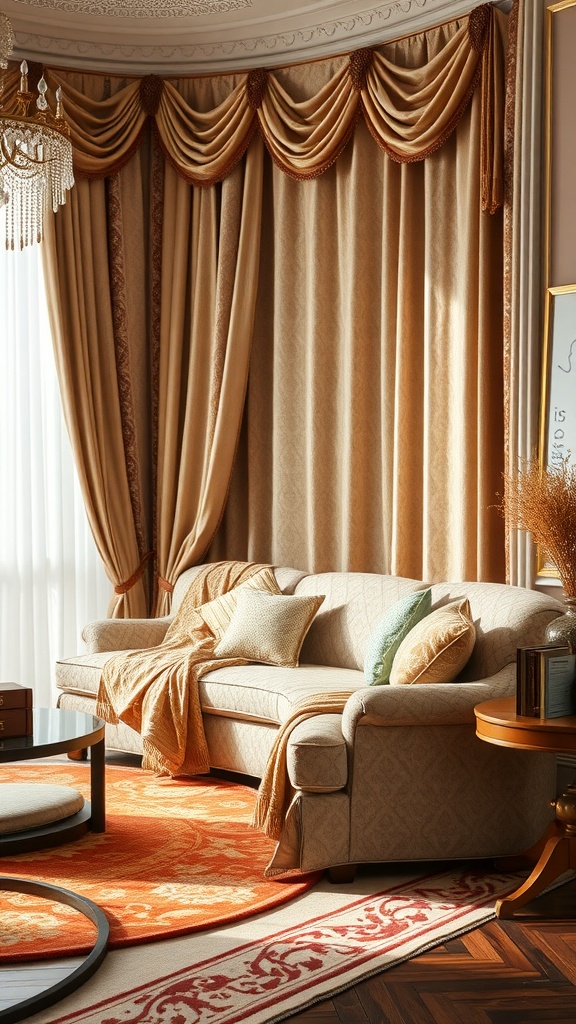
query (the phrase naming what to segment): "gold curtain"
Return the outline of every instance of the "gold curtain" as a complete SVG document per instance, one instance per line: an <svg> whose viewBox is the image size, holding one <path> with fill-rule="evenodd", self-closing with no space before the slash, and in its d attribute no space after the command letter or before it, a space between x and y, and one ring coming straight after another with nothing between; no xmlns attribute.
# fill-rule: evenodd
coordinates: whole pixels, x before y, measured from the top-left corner
<svg viewBox="0 0 576 1024"><path fill-rule="evenodd" d="M502 69L506 18L486 3L465 17L426 33L333 59L285 69L168 80L150 76L140 80L46 69L50 87L61 84L72 135L77 186L49 229L46 260L63 398L93 530L117 593L113 614L140 614L146 598L146 560L154 550L160 590L155 610L165 612L174 577L205 555L226 505L250 365L250 395L228 508L214 551L238 547L309 568L364 566L417 574L427 566L439 577L452 573L499 577L500 535L485 507L493 494L493 472L483 468L501 443L500 231L498 210L502 201ZM441 430L431 411L438 396L448 428ZM276 463L291 436L296 440L284 469ZM438 541L449 529L452 548ZM262 141L270 157L262 163Z"/></svg>
<svg viewBox="0 0 576 1024"><path fill-rule="evenodd" d="M209 557L255 557L320 572L334 569L389 572L426 579L504 579L504 528L495 506L503 469L502 215L481 212L482 96L478 92L449 139L423 162L396 163L374 146L365 126L358 125L350 145L331 169L304 188L271 165L265 178L262 244L254 344L244 429L226 513ZM445 49L455 26L443 26L418 38L429 60ZM393 46L399 63L424 58L412 39Z"/></svg>
<svg viewBox="0 0 576 1024"><path fill-rule="evenodd" d="M224 180L221 189L192 189L167 165L164 204L164 237L170 241L163 249L159 385L159 419L157 530L156 543L160 583L157 614L170 610L167 594L181 570L200 561L216 531L226 501L243 411L250 356L259 259L260 221L263 152L259 140L254 140L244 162Z"/></svg>

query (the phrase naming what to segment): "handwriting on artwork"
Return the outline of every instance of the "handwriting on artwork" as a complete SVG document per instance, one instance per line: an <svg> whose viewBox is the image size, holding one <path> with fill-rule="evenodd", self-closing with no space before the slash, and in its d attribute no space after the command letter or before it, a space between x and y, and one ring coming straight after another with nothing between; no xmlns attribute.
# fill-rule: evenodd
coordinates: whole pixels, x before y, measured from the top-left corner
<svg viewBox="0 0 576 1024"><path fill-rule="evenodd" d="M568 459L571 463L576 453L576 335L575 327L576 317L576 289L554 295L550 360L549 400L547 418L548 451L547 456L549 465L559 467Z"/></svg>
<svg viewBox="0 0 576 1024"><path fill-rule="evenodd" d="M573 368L572 362L573 352L576 346L576 339L574 339L571 344L569 350L567 360L567 368L558 363L558 368L563 372L569 374Z"/></svg>

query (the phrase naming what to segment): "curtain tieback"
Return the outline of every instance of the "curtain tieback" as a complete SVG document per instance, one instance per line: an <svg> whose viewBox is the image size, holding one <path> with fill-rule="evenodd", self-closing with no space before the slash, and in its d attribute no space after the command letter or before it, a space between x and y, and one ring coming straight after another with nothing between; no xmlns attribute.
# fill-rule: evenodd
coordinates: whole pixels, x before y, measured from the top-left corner
<svg viewBox="0 0 576 1024"><path fill-rule="evenodd" d="M157 582L160 589L169 594L173 593L174 585L159 575L157 577Z"/></svg>
<svg viewBox="0 0 576 1024"><path fill-rule="evenodd" d="M143 558L136 570L129 579L114 586L114 592L118 595L122 595L128 592L141 578L148 562L154 555L155 551L149 551Z"/></svg>

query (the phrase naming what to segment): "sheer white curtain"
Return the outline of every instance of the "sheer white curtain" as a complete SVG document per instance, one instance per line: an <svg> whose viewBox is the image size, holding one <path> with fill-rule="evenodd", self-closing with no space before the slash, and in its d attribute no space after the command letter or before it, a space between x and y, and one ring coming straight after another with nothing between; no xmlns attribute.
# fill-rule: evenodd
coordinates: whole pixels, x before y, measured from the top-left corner
<svg viewBox="0 0 576 1024"><path fill-rule="evenodd" d="M0 252L0 680L13 680L33 687L35 707L55 704L54 667L57 658L81 652L80 630L89 620L105 617L111 589L88 527L61 409L44 294L40 249L37 245L20 252Z"/></svg>

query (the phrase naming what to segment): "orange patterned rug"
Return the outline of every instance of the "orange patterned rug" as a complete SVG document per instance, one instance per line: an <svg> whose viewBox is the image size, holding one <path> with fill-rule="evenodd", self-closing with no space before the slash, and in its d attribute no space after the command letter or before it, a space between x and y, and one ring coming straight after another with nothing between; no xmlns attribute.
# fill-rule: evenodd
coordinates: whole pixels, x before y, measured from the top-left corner
<svg viewBox="0 0 576 1024"><path fill-rule="evenodd" d="M158 778L140 769L106 766L106 833L88 835L57 848L0 858L0 874L45 881L74 891L101 905L111 925L110 949L204 930L281 905L311 887L321 875L307 875L293 883L263 879L263 871L272 854L274 842L249 826L256 795L249 787L209 777L182 779ZM0 962L87 953L94 942L94 928L83 916L63 905L5 891L0 893L1 915ZM84 764L34 764L3 766L0 783L5 782L55 783L72 786L89 798L89 767Z"/></svg>

